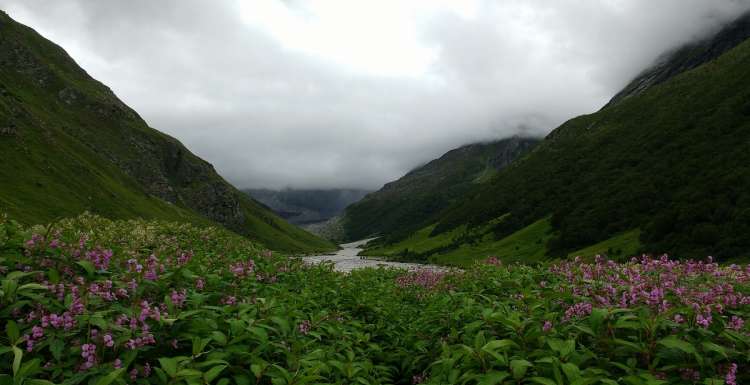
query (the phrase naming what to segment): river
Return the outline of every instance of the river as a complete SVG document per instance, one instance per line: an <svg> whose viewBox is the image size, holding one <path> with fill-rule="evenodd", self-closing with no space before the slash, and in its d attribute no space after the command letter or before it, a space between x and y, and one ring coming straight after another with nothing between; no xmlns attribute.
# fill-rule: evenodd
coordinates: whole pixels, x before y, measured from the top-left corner
<svg viewBox="0 0 750 385"><path fill-rule="evenodd" d="M341 249L334 254L327 255L307 256L302 259L309 263L320 263L326 261L334 262L334 268L336 271L349 272L355 269L370 267L389 267L400 268L410 270L422 270L426 269L438 271L448 271L449 269L443 266L414 263L406 263L386 261L376 257L371 257L363 258L357 255L362 250L362 246L372 239L367 239L340 245Z"/></svg>

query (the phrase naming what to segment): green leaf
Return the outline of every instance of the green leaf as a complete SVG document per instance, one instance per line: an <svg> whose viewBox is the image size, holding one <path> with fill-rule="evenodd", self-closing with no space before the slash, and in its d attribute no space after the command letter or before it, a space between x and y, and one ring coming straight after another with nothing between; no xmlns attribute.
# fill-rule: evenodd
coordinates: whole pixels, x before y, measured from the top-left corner
<svg viewBox="0 0 750 385"><path fill-rule="evenodd" d="M598 332L608 313L608 310L604 308L594 308L591 313L589 317L589 322L593 331Z"/></svg>
<svg viewBox="0 0 750 385"><path fill-rule="evenodd" d="M542 377L533 377L529 379L532 383L536 383L544 385L558 385L556 382L551 379Z"/></svg>
<svg viewBox="0 0 750 385"><path fill-rule="evenodd" d="M167 383L169 380L166 373L165 373L163 369L159 367L152 368L156 374L161 382L163 383Z"/></svg>
<svg viewBox="0 0 750 385"><path fill-rule="evenodd" d="M674 336L670 336L658 341L658 344L662 345L668 348L680 350L688 354L692 354L696 353L696 351L692 344L685 341L681 340Z"/></svg>
<svg viewBox="0 0 750 385"><path fill-rule="evenodd" d="M178 371L177 370L176 376L179 377L201 377L203 376L203 372L193 369L182 369Z"/></svg>
<svg viewBox="0 0 750 385"><path fill-rule="evenodd" d="M8 337L11 344L15 345L18 341L20 337L20 334L19 329L15 321L11 320L9 320L6 325L6 333Z"/></svg>
<svg viewBox="0 0 750 385"><path fill-rule="evenodd" d="M193 337L192 342L192 353L195 357L196 356L201 353L202 353L206 346L210 341L211 340L207 338L203 339L199 337Z"/></svg>
<svg viewBox="0 0 750 385"><path fill-rule="evenodd" d="M29 385L56 385L52 382L47 380L37 379L29 379L25 381L24 384Z"/></svg>
<svg viewBox="0 0 750 385"><path fill-rule="evenodd" d="M511 372L512 372L514 379L519 380L524 377L528 368L534 366L529 361L525 360L512 360L510 363Z"/></svg>
<svg viewBox="0 0 750 385"><path fill-rule="evenodd" d="M211 338L219 344L219 345L224 346L227 344L227 338L225 334L219 331L213 331L211 334Z"/></svg>
<svg viewBox="0 0 750 385"><path fill-rule="evenodd" d="M27 290L44 290L48 289L44 286L40 284L36 283L29 283L22 285L17 289L18 291Z"/></svg>
<svg viewBox="0 0 750 385"><path fill-rule="evenodd" d="M220 366L215 366L210 369L206 372L204 373L203 377L206 382L209 383L213 381L227 366L228 365L218 365Z"/></svg>
<svg viewBox="0 0 750 385"><path fill-rule="evenodd" d="M501 384L504 379L511 375L505 371L492 371L482 376L477 384L478 385L494 385Z"/></svg>
<svg viewBox="0 0 750 385"><path fill-rule="evenodd" d="M480 350L487 351L504 350L511 347L517 347L518 345L513 341L509 339L505 339L501 340L494 340L487 343Z"/></svg>
<svg viewBox="0 0 750 385"><path fill-rule="evenodd" d="M65 347L65 343L60 339L54 339L50 342L49 347L50 351L56 360L60 360Z"/></svg>
<svg viewBox="0 0 750 385"><path fill-rule="evenodd" d="M547 342L551 349L556 352L562 357L566 357L575 350L575 340L570 339L565 341L559 339L551 338L547 340Z"/></svg>
<svg viewBox="0 0 750 385"><path fill-rule="evenodd" d="M15 377L16 374L19 370L23 355L23 351L19 348L15 346L12 347L14 354L14 358L12 366L12 369Z"/></svg>
<svg viewBox="0 0 750 385"><path fill-rule="evenodd" d="M176 376L177 370L177 359L162 357L164 358L159 358L158 360L162 368L168 376L173 378Z"/></svg>
<svg viewBox="0 0 750 385"><path fill-rule="evenodd" d="M125 368L119 368L98 379L98 381L94 384L97 385L108 385L121 376L121 375L125 370Z"/></svg>
<svg viewBox="0 0 750 385"><path fill-rule="evenodd" d="M24 277L29 276L33 274L36 274L36 272L32 272L14 271L8 274L7 273L6 279L11 280L17 280Z"/></svg>
<svg viewBox="0 0 750 385"><path fill-rule="evenodd" d="M251 364L250 368L251 368L252 373L256 376L257 379L260 379L262 374L265 370L268 364L262 363L259 364Z"/></svg>
<svg viewBox="0 0 750 385"><path fill-rule="evenodd" d="M23 364L15 375L16 377L20 378L24 378L32 375L39 371L41 359L36 358Z"/></svg>
<svg viewBox="0 0 750 385"><path fill-rule="evenodd" d="M725 358L729 358L726 349L724 347L708 341L702 341L702 346L705 351L708 351L715 352L721 355Z"/></svg>
<svg viewBox="0 0 750 385"><path fill-rule="evenodd" d="M571 383L581 378L580 370L577 365L569 362L561 364L561 369Z"/></svg>
<svg viewBox="0 0 750 385"><path fill-rule="evenodd" d="M76 264L83 268L87 273L89 275L93 275L95 271L95 267L92 262L85 260L81 260L76 262Z"/></svg>
<svg viewBox="0 0 750 385"><path fill-rule="evenodd" d="M612 340L615 344L628 347L632 349L635 352L640 352L643 350L641 346L633 342L621 339L616 338Z"/></svg>

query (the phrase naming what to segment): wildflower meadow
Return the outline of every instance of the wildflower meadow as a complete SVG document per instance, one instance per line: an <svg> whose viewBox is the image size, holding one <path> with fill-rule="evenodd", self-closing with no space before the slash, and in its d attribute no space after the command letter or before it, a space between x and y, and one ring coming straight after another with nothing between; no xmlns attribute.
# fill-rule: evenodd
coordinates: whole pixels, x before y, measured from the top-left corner
<svg viewBox="0 0 750 385"><path fill-rule="evenodd" d="M0 384L277 384L545 384L749 384L750 376L750 266L644 256L622 263L604 259L557 261L534 265L506 264L494 257L465 270L444 272L365 269L346 274L333 271L332 265L306 265L302 260L273 253L248 240L221 229L166 222L112 221L89 214L29 229L0 217Z"/></svg>

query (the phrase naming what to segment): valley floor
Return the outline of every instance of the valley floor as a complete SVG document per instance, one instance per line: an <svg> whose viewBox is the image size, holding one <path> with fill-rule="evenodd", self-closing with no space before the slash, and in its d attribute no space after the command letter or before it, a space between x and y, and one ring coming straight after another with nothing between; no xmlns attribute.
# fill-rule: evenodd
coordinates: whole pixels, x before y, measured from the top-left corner
<svg viewBox="0 0 750 385"><path fill-rule="evenodd" d="M332 262L336 271L349 272L355 269L370 267L376 268L379 267L388 267L401 268L409 270L423 270L444 271L449 270L445 267L427 264L406 263L386 261L376 257L361 257L358 255L362 250L363 246L374 238L370 238L350 243L340 245L341 249L334 254L324 255L310 256L303 258L306 262L316 264L327 262Z"/></svg>

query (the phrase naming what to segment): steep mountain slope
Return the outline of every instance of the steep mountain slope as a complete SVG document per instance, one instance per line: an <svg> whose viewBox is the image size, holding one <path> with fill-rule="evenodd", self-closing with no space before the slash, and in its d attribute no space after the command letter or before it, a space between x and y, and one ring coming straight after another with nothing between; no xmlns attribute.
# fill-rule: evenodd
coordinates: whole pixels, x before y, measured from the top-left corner
<svg viewBox="0 0 750 385"><path fill-rule="evenodd" d="M363 200L346 208L343 224L348 239L359 239L375 234L380 234L384 236L382 241L397 241L435 220L434 215L440 212L450 205L463 199L465 194L479 184L490 179L493 175L516 159L529 151L538 141L538 139L514 137L489 143L472 144L455 149L432 161L408 173L400 179L387 184L380 190L368 195Z"/></svg>
<svg viewBox="0 0 750 385"><path fill-rule="evenodd" d="M131 109L124 104L105 86L92 78L71 59L62 49L0 11L0 153L0 210L25 223L43 223L86 210L115 218L142 217L206 222L214 221L277 250L300 251L332 248L331 244L285 222L223 180L208 163L192 154L179 141L151 128Z"/></svg>
<svg viewBox="0 0 750 385"><path fill-rule="evenodd" d="M285 189L281 190L259 189L247 189L243 191L291 223L299 225L323 222L341 213L347 206L360 200L371 191L355 189Z"/></svg>
<svg viewBox="0 0 750 385"><path fill-rule="evenodd" d="M715 36L690 43L670 53L666 54L653 66L649 68L634 79L621 91L613 97L607 106L611 106L628 97L640 94L650 87L661 83L679 74L699 66L717 58L724 53L740 44L750 36L750 14L745 14L721 29Z"/></svg>
<svg viewBox="0 0 750 385"><path fill-rule="evenodd" d="M750 256L750 158L750 70L750 18L746 15L712 38L680 50L637 79L599 112L570 120L555 130L526 157L501 171L490 183L479 188L467 199L444 212L430 235L435 236L453 231L462 226L481 227L491 223L497 238L502 238L551 215L552 236L546 245L548 255L563 256L575 250L638 230L642 251L657 253L666 252L679 257L704 257L710 254L723 260Z"/></svg>

